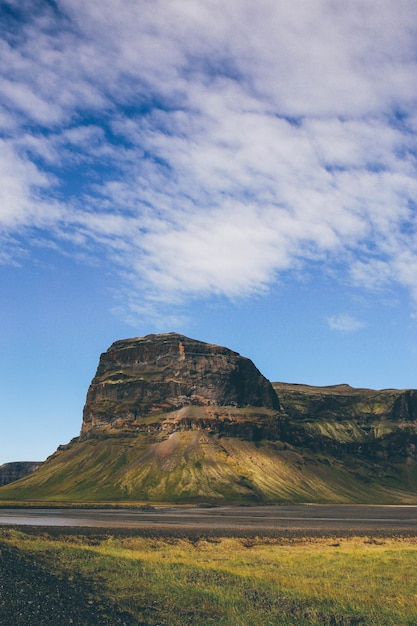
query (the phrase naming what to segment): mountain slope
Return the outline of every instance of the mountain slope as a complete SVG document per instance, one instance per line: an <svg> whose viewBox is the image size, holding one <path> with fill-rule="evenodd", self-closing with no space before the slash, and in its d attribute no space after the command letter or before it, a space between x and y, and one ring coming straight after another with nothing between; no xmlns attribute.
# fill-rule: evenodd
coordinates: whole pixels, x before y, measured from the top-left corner
<svg viewBox="0 0 417 626"><path fill-rule="evenodd" d="M33 474L0 490L1 499L97 502L111 501L196 503L201 502L261 503L274 502L308 502L417 503L417 468L415 459L410 459L408 463L371 461L346 455L340 458L330 455L313 455L307 450L293 447L278 441L255 442L235 437L224 437L196 430L186 430L150 435L143 433L77 441L59 450Z"/></svg>
<svg viewBox="0 0 417 626"><path fill-rule="evenodd" d="M0 500L22 500L101 502L253 503L316 502L417 503L417 391L351 389L346 385L326 387L269 383L249 360L228 349L196 341L173 333L116 342L101 356L97 372L88 391L80 437L61 447L33 474L0 489Z"/></svg>

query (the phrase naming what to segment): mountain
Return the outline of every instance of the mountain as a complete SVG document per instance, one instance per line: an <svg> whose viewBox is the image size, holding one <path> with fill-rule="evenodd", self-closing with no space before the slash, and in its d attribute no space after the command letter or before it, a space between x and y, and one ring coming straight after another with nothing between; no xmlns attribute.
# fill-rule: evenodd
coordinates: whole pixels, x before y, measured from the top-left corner
<svg viewBox="0 0 417 626"><path fill-rule="evenodd" d="M250 406L279 412L279 401L271 384L259 371L251 361L228 349L194 340L175 333L169 333L115 342L100 358L96 374L89 388L83 414L82 437L114 429L143 429L145 423L158 429L162 420L165 428L169 428L169 422L173 422L176 428L195 425L202 426L201 420L216 421L226 419L227 410L212 407L231 407L235 409ZM189 407L200 407L200 411L194 411Z"/></svg>
<svg viewBox="0 0 417 626"><path fill-rule="evenodd" d="M80 436L62 446L33 474L0 489L0 499L97 502L140 502L219 503L328 502L417 503L417 391L353 389L346 385L323 387L268 382L251 361L228 349L195 340L173 333L117 341L101 356L96 374L87 393Z"/></svg>
<svg viewBox="0 0 417 626"><path fill-rule="evenodd" d="M2 486L18 480L23 477L31 473L37 469L41 464L40 462L10 462L4 464L0 466L0 486Z"/></svg>
<svg viewBox="0 0 417 626"><path fill-rule="evenodd" d="M326 451L338 456L346 453L368 459L417 459L417 391L388 389L384 390L356 389L346 385L322 387L281 383L274 383L273 387L281 399L282 409L286 416L281 423L281 437L296 446L304 446L316 453Z"/></svg>

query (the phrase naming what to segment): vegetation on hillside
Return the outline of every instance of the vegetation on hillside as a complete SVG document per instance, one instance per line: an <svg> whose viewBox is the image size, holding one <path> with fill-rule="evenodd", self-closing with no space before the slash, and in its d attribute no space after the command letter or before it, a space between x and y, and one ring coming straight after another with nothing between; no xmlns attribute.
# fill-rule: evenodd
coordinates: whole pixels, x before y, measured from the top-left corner
<svg viewBox="0 0 417 626"><path fill-rule="evenodd" d="M133 502L220 503L279 503L300 502L417 503L417 465L412 458L408 464L367 460L346 455L335 457L325 452L312 454L310 450L292 446L278 441L265 441L253 442L237 438L223 438L196 430L190 430L150 436L144 433L128 437L124 435L78 441L57 452L33 474L0 489L0 500L6 500L63 502L68 501L91 502L106 502L129 501Z"/></svg>

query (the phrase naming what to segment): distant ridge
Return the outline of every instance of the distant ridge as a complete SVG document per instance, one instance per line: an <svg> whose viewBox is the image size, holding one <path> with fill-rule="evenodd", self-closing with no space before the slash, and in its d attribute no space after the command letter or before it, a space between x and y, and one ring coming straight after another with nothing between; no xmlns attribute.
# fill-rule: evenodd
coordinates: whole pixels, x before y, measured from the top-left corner
<svg viewBox="0 0 417 626"><path fill-rule="evenodd" d="M98 368L87 394L80 436L62 446L32 474L0 489L0 499L35 500L50 502L103 502L258 503L323 502L340 503L417 503L417 391L355 389L346 384L315 388L304 384L270 383L250 360L227 348L197 341L174 332L116 341L100 358Z"/></svg>
<svg viewBox="0 0 417 626"><path fill-rule="evenodd" d="M41 464L41 462L10 462L0 466L0 486L3 486L15 481L31 473L37 469Z"/></svg>

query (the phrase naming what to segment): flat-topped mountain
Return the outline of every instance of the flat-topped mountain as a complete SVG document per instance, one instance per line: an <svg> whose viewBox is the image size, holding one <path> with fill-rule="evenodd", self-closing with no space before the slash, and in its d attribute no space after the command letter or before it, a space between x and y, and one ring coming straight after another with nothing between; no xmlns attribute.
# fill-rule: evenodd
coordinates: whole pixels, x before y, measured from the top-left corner
<svg viewBox="0 0 417 626"><path fill-rule="evenodd" d="M271 383L264 377L250 360L226 348L194 340L175 333L169 333L117 341L101 356L96 374L89 388L83 415L82 435L106 426L121 428L128 426L142 428L145 417L173 411L186 407L260 407L279 411L279 401Z"/></svg>
<svg viewBox="0 0 417 626"><path fill-rule="evenodd" d="M376 390L361 388L353 388L348 385L338 385L323 387L283 383L273 383L274 388L281 399L281 408L286 417L281 423L281 438L295 445L301 445L309 448L313 451L326 450L340 456L344 453L354 454L368 460L374 458L417 458L417 391L392 389Z"/></svg>
<svg viewBox="0 0 417 626"><path fill-rule="evenodd" d="M0 466L0 486L6 485L10 483L18 480L28 475L37 469L41 464L40 462L10 462L4 464Z"/></svg>
<svg viewBox="0 0 417 626"><path fill-rule="evenodd" d="M287 502L308 502L417 503L417 391L353 389L347 385L324 387L269 382L250 360L226 348L194 340L174 333L116 341L100 358L97 371L88 390L80 436L62 446L32 474L0 489L0 500L107 502L258 503Z"/></svg>

